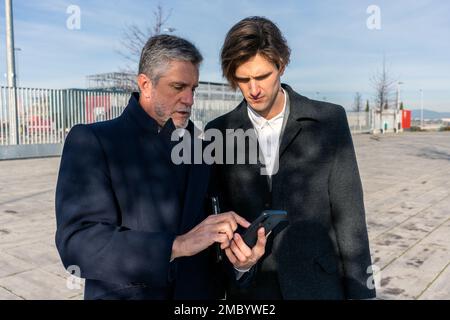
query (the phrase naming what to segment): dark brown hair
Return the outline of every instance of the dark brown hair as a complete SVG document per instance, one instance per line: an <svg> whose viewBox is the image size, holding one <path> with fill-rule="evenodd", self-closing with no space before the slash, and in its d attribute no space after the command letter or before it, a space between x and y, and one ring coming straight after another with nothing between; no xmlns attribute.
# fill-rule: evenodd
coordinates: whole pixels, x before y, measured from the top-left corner
<svg viewBox="0 0 450 320"><path fill-rule="evenodd" d="M254 56L259 53L271 62L275 64L279 70L288 65L290 60L290 49L286 40L277 26L271 21L263 17L255 16L243 19L232 27L226 37L221 52L221 60L223 75L234 89L236 89L235 74L236 69L242 64Z"/></svg>

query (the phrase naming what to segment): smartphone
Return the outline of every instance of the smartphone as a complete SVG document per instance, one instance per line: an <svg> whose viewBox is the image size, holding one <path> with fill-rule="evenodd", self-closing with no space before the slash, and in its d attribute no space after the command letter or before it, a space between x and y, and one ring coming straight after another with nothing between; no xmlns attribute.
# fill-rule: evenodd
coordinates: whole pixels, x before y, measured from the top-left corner
<svg viewBox="0 0 450 320"><path fill-rule="evenodd" d="M257 239L257 231L262 227L264 227L266 236L270 233L277 227L283 228L287 226L288 224L287 212L280 210L265 210L247 229L243 232L242 237L244 241L248 247L252 248L256 245Z"/></svg>

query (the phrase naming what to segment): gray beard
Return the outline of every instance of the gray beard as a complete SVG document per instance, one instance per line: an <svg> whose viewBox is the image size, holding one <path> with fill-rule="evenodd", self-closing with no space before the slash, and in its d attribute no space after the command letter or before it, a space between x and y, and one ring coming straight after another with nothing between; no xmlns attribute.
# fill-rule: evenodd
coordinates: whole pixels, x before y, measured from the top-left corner
<svg viewBox="0 0 450 320"><path fill-rule="evenodd" d="M163 119L164 124L171 118L166 116L165 115L164 110L164 106L160 105L161 104L156 104L155 107L155 112L158 117L162 119ZM175 121L174 120L174 124L177 129L184 129L188 126L189 120L188 118L184 123L180 124L175 123Z"/></svg>
<svg viewBox="0 0 450 320"><path fill-rule="evenodd" d="M168 116L166 119L164 111L164 106L157 104L155 106L155 112L157 116L165 120L163 121L166 122L169 118Z"/></svg>

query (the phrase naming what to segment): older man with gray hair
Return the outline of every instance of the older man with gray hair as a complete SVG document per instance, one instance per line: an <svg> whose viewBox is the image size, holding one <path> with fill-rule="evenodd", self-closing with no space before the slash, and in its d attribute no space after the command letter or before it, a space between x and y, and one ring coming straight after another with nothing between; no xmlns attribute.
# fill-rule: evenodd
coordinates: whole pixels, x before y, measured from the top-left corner
<svg viewBox="0 0 450 320"><path fill-rule="evenodd" d="M109 121L87 125L76 125L69 134L64 147L56 191L56 215L57 221L56 244L65 268L76 265L81 272L80 276L86 279L85 299L214 299L222 297L222 287L216 274L212 244L217 243L224 249L228 246L238 225L248 227L249 222L232 212L206 217L204 203L208 183L209 173L207 165L175 165L170 158L172 146L171 135L178 128L186 128L194 139L194 125L189 119L193 102L194 89L198 86L199 68L202 58L200 52L188 41L174 36L160 35L149 39L142 52L137 79L140 93L133 93L127 107L119 118Z"/></svg>

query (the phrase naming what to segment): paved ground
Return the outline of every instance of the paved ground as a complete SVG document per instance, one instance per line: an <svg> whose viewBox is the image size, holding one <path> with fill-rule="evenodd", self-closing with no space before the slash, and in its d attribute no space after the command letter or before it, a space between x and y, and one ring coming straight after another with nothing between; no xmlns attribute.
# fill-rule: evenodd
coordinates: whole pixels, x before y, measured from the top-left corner
<svg viewBox="0 0 450 320"><path fill-rule="evenodd" d="M359 135L354 137L363 182L373 261L379 266L381 279L379 294L380 299L450 299L450 133L414 133L398 135L387 135L377 139L368 135ZM59 158L0 162L0 299L82 299L82 289L67 289L67 274L60 263L54 244L55 221L54 216L54 194Z"/></svg>

